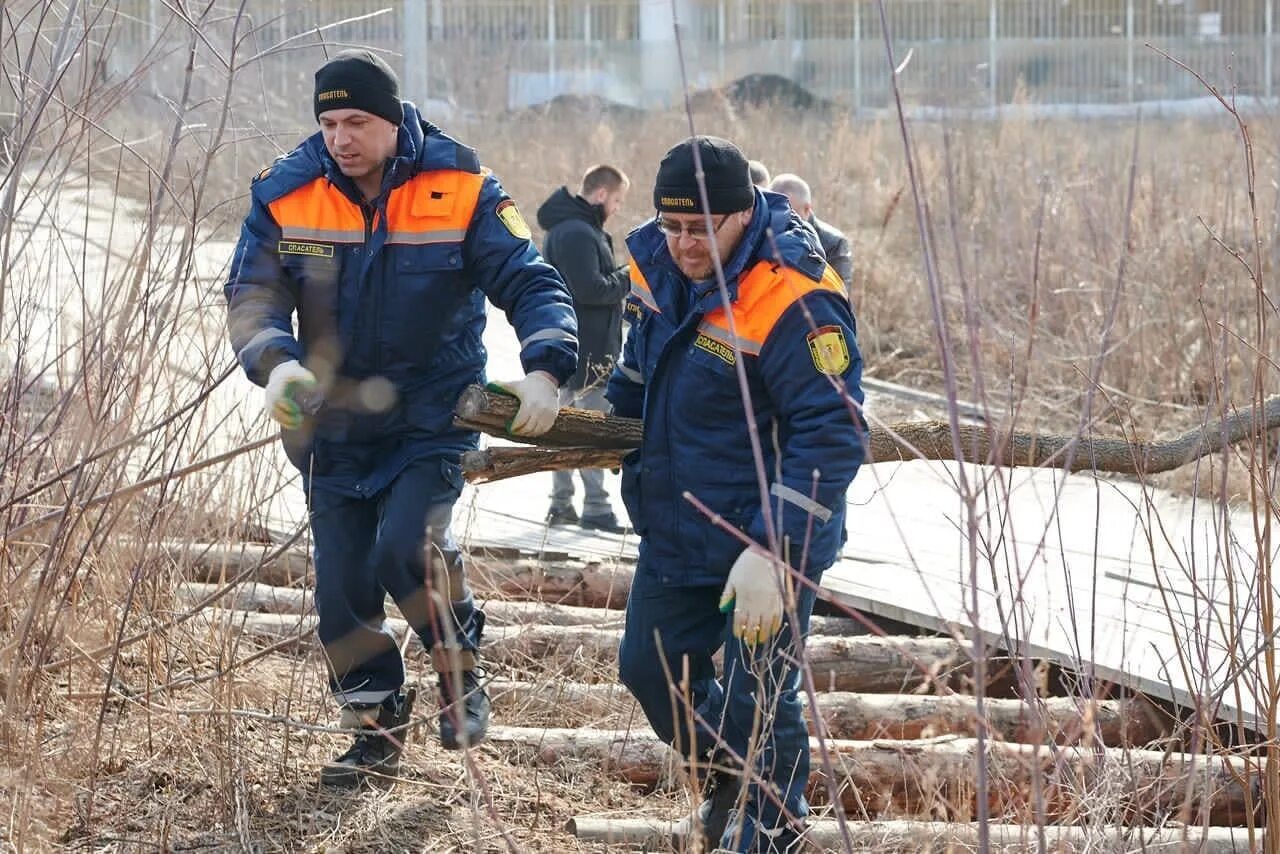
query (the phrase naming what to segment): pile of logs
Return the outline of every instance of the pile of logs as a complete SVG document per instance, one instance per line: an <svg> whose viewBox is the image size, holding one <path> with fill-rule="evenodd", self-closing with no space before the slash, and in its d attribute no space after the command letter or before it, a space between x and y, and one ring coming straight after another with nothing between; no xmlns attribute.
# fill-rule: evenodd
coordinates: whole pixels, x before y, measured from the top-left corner
<svg viewBox="0 0 1280 854"><path fill-rule="evenodd" d="M992 850L1026 850L1044 843L1048 850L1248 850L1244 825L1259 814L1258 759L1183 753L1171 738L1168 715L1143 697L1085 698L1058 696L1024 698L992 683L980 729L969 643L945 637L875 636L861 622L841 617L817 617L806 650L818 702L809 715L814 735L810 797L817 809L813 841L826 850L960 850L975 845L979 790L975 783L975 757L982 750L988 767L987 806L996 825L991 828ZM643 789L682 786L681 761L648 730L629 696L616 682L616 652L632 570L625 564L539 561L511 554L473 557L473 580L490 620L482 652L493 670L494 723L486 749L515 764L537 765L565 775L601 774ZM202 606L200 617L281 651L315 649L307 556L291 551L272 555L270 547L205 548L184 545L167 556L189 581L178 586L179 606ZM568 828L581 838L665 850L679 843L680 825L665 821L581 816ZM1001 671L998 650L988 650L987 673ZM843 830L833 819L835 809L848 818ZM245 583L224 586L223 580L244 576Z"/></svg>

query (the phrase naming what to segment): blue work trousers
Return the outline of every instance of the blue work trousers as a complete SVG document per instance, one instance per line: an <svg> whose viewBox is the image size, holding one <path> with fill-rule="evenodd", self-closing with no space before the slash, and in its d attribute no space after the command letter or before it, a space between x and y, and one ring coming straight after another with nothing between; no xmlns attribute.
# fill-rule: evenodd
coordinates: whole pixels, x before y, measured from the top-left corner
<svg viewBox="0 0 1280 854"><path fill-rule="evenodd" d="M624 634L619 649L620 678L638 701L655 733L685 757L741 770L740 759L750 759L748 793L738 822L731 823L720 846L726 850L749 851L757 832L801 823L810 810L804 795L810 771L809 740L799 691L801 672L796 663L795 636L806 636L816 594L806 584L796 591L798 627L786 618L781 633L770 643L753 648L733 637L729 617L718 610L721 586L680 587L663 584L659 573L640 565L627 604ZM711 656L724 647L724 674L719 679Z"/></svg>
<svg viewBox="0 0 1280 854"><path fill-rule="evenodd" d="M316 578L316 605L319 616L318 634L329 665L331 687L340 705L374 706L401 688L405 679L404 664L394 635L385 625L384 599L389 593L426 648L476 651L485 620L466 584L463 558L451 531L452 510L461 490L457 462L433 458L413 463L378 494L363 499L315 488L308 496Z"/></svg>

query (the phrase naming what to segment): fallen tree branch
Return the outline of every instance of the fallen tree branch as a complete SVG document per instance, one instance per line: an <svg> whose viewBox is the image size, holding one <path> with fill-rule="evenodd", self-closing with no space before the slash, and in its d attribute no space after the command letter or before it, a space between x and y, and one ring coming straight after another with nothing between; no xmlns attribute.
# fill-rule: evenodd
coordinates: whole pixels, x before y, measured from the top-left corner
<svg viewBox="0 0 1280 854"><path fill-rule="evenodd" d="M981 464L1029 467L1063 467L1070 459L1072 471L1092 470L1126 474L1152 474L1171 470L1280 425L1280 396L1269 398L1261 408L1251 407L1164 441L1130 442L1120 438L1077 436L1001 431L988 424L960 424L958 444L953 441L950 424L937 421L902 422L869 432L868 461L954 460L956 446L968 453L964 460ZM540 446L532 448L493 448L464 455L463 468L468 482L486 482L542 471L570 468L616 468L623 457L641 444L641 421L571 408L562 409L551 431L535 440L509 435L505 429L517 406L516 400L471 386L459 400L457 426Z"/></svg>

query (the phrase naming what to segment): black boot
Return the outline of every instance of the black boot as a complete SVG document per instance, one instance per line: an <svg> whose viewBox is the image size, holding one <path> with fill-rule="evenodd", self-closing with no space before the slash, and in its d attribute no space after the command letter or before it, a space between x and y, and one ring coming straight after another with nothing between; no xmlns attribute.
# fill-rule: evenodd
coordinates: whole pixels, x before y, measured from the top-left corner
<svg viewBox="0 0 1280 854"><path fill-rule="evenodd" d="M675 850L711 852L718 850L721 839L728 825L739 795L741 783L738 776L722 770L714 769L708 773L703 791L703 797L696 811L688 818L678 823L675 836L670 842ZM701 838L701 847L695 847L695 840Z"/></svg>
<svg viewBox="0 0 1280 854"><path fill-rule="evenodd" d="M719 847L721 839L727 828L741 790L741 782L738 776L722 770L713 770L708 775L707 788L702 802L699 807L698 816L704 841L704 851L714 851Z"/></svg>
<svg viewBox="0 0 1280 854"><path fill-rule="evenodd" d="M459 672L440 672L439 679L441 712L439 718L441 744L445 749L456 750L482 742L487 732L490 714L490 701L483 685L481 672L473 668Z"/></svg>
<svg viewBox="0 0 1280 854"><path fill-rule="evenodd" d="M405 741L415 696L414 688L406 692L394 694L378 706L366 707L349 706L343 709L343 726L361 727L351 747L345 752L327 763L321 770L321 785L331 787L352 788L363 782L390 782L398 775L401 755Z"/></svg>

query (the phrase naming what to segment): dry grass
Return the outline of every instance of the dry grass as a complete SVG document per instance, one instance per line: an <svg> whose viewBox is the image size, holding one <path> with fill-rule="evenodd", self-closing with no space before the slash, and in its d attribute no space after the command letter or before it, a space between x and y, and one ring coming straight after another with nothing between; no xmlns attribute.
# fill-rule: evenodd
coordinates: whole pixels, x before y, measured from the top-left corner
<svg viewBox="0 0 1280 854"><path fill-rule="evenodd" d="M335 799L317 789L317 767L341 746L318 659L265 655L227 629L188 616L172 595L176 572L159 561L156 545L167 539L237 538L260 527L280 459L273 447L244 456L239 465L168 477L174 470L262 436L255 399L202 402L228 365L218 290L226 247L202 250L210 240L233 240L248 177L307 128L261 126L262 88L212 76L172 115L143 95L144 67L123 87L103 89L92 73L92 49L71 64L50 104L38 97L54 51L5 34L7 56L34 57L29 85L17 98L19 161L6 177L0 341L7 361L0 375L0 568L4 583L0 599L0 785L10 809L0 835L15 850L503 851L589 851L562 831L566 818L581 812L672 815L687 803L680 793L639 794L586 768L530 769L507 764L483 746L469 765L433 746L428 700L408 750L406 779L392 790ZM931 239L939 264L951 358L962 397L985 400L1022 429L1146 436L1180 432L1227 402L1244 406L1258 360L1256 284L1271 281L1280 193L1264 181L1250 207L1238 130L1225 113L1206 120L1082 121L1020 119L911 125ZM931 314L902 142L892 122L718 108L695 114L698 131L728 136L776 171L797 171L815 186L820 216L847 229L855 246L860 339L869 375L932 391L943 390L943 360ZM631 173L636 190L614 230L619 234L648 215L648 190L663 150L687 133L687 118L673 112L633 120L574 115L460 121L447 129L475 145L527 212L594 161L614 162ZM1184 492L1249 502L1248 484L1271 480L1270 464L1244 449L1155 480ZM69 293L59 338L50 352L30 349L43 322L40 302L55 280ZM1257 175L1277 174L1276 127L1269 117L1249 117ZM227 50L232 24L222 18L201 28L211 44ZM55 240L25 241L41 216L56 216ZM550 684L563 674L554 660L521 674ZM90 209L65 217L66 199L78 191L98 201ZM192 42L190 30L176 30L171 65ZM132 482L155 477L153 488L110 496ZM1263 241L1254 264L1254 214ZM544 712L522 723L557 723ZM1137 194L1126 201L1131 169Z"/></svg>

